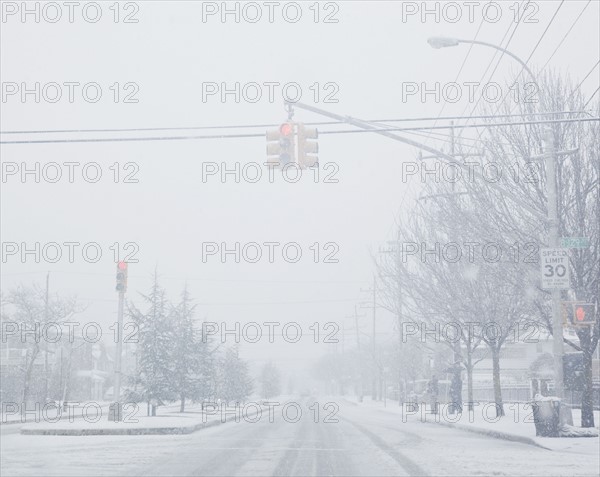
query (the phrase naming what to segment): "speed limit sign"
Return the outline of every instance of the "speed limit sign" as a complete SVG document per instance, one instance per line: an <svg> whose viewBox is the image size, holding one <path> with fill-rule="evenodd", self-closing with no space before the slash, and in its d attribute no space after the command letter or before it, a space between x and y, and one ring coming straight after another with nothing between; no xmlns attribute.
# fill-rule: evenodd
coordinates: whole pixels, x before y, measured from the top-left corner
<svg viewBox="0 0 600 477"><path fill-rule="evenodd" d="M569 258L568 253L568 249L558 248L541 248L541 284L543 289L566 289L570 288Z"/></svg>

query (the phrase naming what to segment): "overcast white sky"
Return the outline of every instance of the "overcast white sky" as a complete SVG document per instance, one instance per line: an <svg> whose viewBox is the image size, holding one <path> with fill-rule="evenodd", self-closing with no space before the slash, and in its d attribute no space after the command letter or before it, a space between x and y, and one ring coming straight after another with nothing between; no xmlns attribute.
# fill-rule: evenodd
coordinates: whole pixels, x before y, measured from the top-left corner
<svg viewBox="0 0 600 477"><path fill-rule="evenodd" d="M320 163L337 162L339 184L314 183L308 175L294 185L279 179L274 183L202 182L202 162L264 162L265 138L175 141L1 145L2 162L99 162L105 176L96 184L87 183L77 174L75 182L39 183L8 177L2 184L2 242L97 242L103 246L103 259L93 265L76 256L76 262L42 263L10 257L2 265L3 292L20 283L43 282L46 271L51 271L51 291L76 295L89 306L81 321L113 322L117 316L113 258L108 247L115 242L137 242L139 263L130 265L128 298L139 304L138 292L147 291L155 266L171 297L176 299L186 280L199 305L199 316L211 321L296 321L307 326L314 322L341 321L354 312L354 304L369 298L360 288L369 288L373 271L370 253L394 237L394 217L411 211L414 195L400 179L401 162L414 159L416 150L373 134L339 134L320 137ZM216 95L202 102L202 82L297 82L303 87L303 101L315 105L309 86L317 82L338 84L338 104L316 104L324 109L365 119L438 116L443 104L414 98L402 102L402 82L453 82L469 46L434 51L426 42L429 36L441 34L473 39L481 23L481 5L476 6L472 23L462 2L463 20L457 23L414 16L402 22L402 2L337 2L339 23L314 23L308 2L303 2L303 19L292 25L276 14L275 23L221 22L217 15L202 23L202 2L138 2L137 23L114 23L108 2L102 3L103 19L92 25L76 14L74 23L20 22L18 15L1 22L1 77L3 83L98 82L104 95L95 105L85 102L77 90L74 102L21 102L17 94L2 100L1 131L25 130L202 126L278 123L286 118L278 87L275 102L221 102ZM594 0L549 63L579 82L599 58L599 2ZM305 255L299 264L286 263L277 253L275 263L223 264L215 257L202 264L201 242L299 242ZM286 344L280 340L278 345L246 345L242 352L251 359L261 360L268 356L295 369L327 349L327 345ZM529 64L537 68L545 63L587 2L567 0ZM540 1L533 17L540 22L520 24L508 49L526 60L560 2ZM484 22L477 39L499 44L513 18L512 1L502 2L502 18L496 23ZM479 81L494 51L475 46L462 71L458 82ZM311 263L309 245L334 241L339 245L338 264ZM138 104L114 103L109 88L114 82L139 84ZM110 164L138 163L138 184L114 184ZM519 70L514 61L504 57L492 80L502 82ZM123 134L26 135L28 139L127 136ZM599 83L598 68L581 88L590 95ZM447 104L443 115L461 115L467 103ZM308 122L323 118L297 109L295 119ZM382 312L382 326L390 329L391 317ZM2 135L2 140L24 139L17 135ZM177 135L167 131L147 135Z"/></svg>

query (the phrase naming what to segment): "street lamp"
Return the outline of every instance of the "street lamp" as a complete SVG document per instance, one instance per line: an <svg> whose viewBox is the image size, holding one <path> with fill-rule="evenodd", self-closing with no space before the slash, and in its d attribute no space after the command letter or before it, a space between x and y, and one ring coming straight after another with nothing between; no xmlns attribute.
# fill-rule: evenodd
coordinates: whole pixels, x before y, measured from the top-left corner
<svg viewBox="0 0 600 477"><path fill-rule="evenodd" d="M535 83L536 77L524 61L509 51L499 46L490 43L474 40L469 40L440 36L429 37L427 41L432 48L438 49L457 46L462 43L481 45L489 47L500 51L514 59L515 59L532 78Z"/></svg>
<svg viewBox="0 0 600 477"><path fill-rule="evenodd" d="M547 220L549 227L549 246L558 248L558 224L556 170L556 152L553 142L552 132L548 128L544 138L546 153L541 157L547 160L545 171L546 179L548 186L548 207ZM553 288L552 293L553 342L555 385L555 393L560 399L564 398L563 354L563 328L560 305L560 291ZM509 51L499 46L490 43L474 40L467 40L441 36L431 37L426 41L434 48L438 49L456 46L462 43L481 45L501 51L517 61L535 82L537 78L524 61ZM565 415L561 412L561 422L572 424L572 418L569 413ZM561 405L561 411L565 410Z"/></svg>
<svg viewBox="0 0 600 477"><path fill-rule="evenodd" d="M448 37L436 36L438 37L431 37L427 40L431 47L436 49L440 49L446 47L451 47L456 46L461 42L457 39Z"/></svg>

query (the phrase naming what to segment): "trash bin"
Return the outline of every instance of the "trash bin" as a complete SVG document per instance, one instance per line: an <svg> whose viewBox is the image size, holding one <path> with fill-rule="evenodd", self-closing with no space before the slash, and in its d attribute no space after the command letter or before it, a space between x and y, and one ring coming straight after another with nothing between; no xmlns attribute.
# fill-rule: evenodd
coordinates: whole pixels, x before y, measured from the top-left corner
<svg viewBox="0 0 600 477"><path fill-rule="evenodd" d="M547 437L559 437L560 423L560 407L561 403L558 399L552 399L546 398L542 400L536 400L531 403L533 411L534 422L536 429L536 436Z"/></svg>
<svg viewBox="0 0 600 477"><path fill-rule="evenodd" d="M109 411L108 420L111 421L118 422L122 420L122 407L120 403L116 402L109 404Z"/></svg>

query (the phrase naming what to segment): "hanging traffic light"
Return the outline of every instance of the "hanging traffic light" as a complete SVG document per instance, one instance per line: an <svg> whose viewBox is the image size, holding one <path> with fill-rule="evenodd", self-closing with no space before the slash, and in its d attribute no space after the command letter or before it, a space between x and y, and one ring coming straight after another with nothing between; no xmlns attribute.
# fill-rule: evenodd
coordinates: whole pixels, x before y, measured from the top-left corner
<svg viewBox="0 0 600 477"><path fill-rule="evenodd" d="M277 130L270 130L266 132L267 146L266 150L267 154L267 162L272 165L277 166L283 166L290 163L295 162L294 123L290 121L283 124Z"/></svg>
<svg viewBox="0 0 600 477"><path fill-rule="evenodd" d="M116 286L116 290L120 293L125 293L127 286L127 274L128 266L127 262L121 261L117 263L117 272L116 279L117 281Z"/></svg>
<svg viewBox="0 0 600 477"><path fill-rule="evenodd" d="M570 324L575 326L580 325L589 325L595 323L596 319L596 313L595 304L591 303L573 303L568 317Z"/></svg>
<svg viewBox="0 0 600 477"><path fill-rule="evenodd" d="M301 168L306 168L315 166L318 166L318 156L312 154L318 153L318 145L317 141L311 141L310 139L318 139L318 132L317 128L305 127L302 123L298 123L298 162Z"/></svg>

